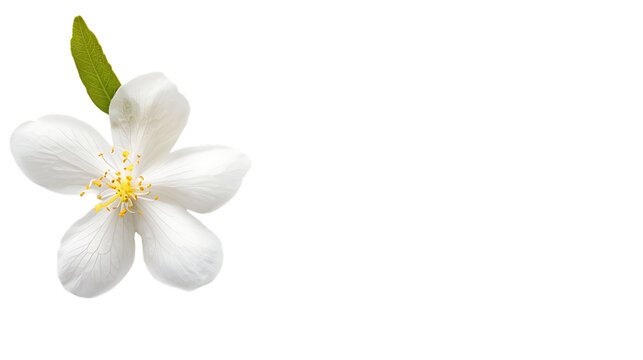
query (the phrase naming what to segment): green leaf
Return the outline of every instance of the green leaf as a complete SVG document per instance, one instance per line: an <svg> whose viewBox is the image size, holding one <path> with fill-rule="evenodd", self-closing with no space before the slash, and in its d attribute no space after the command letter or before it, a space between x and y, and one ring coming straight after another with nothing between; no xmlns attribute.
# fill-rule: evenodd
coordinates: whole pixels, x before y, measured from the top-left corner
<svg viewBox="0 0 643 360"><path fill-rule="evenodd" d="M71 42L71 50L80 78L86 89L89 96L95 105L101 110L107 114L109 110L109 105L116 91L122 85L110 66L96 37L89 29L81 16L77 16L74 20Z"/></svg>

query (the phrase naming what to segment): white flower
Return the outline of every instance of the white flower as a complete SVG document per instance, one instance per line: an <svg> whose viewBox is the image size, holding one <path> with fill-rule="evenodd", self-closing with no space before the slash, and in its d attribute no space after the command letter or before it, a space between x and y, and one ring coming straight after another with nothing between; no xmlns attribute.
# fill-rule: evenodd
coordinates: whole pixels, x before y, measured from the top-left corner
<svg viewBox="0 0 643 360"><path fill-rule="evenodd" d="M22 124L11 136L11 149L17 163L26 176L39 185L58 193L97 196L98 204L72 226L63 237L58 255L58 270L60 281L67 290L79 296L92 297L109 290L121 280L131 267L134 257L134 232L139 233L142 239L144 260L151 273L160 281L187 290L195 289L213 280L221 267L222 251L219 239L185 209L202 213L213 211L225 203L234 195L250 165L249 158L237 151L223 146L198 146L170 152L186 123L189 112L188 102L165 76L158 72L141 76L120 87L111 102L109 111L114 147L110 146L96 130L81 121L67 116L52 115Z"/></svg>

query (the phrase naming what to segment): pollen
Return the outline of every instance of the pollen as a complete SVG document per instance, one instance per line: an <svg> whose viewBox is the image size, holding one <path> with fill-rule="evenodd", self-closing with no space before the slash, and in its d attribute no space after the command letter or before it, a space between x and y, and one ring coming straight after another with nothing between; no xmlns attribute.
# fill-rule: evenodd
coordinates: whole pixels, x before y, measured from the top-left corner
<svg viewBox="0 0 643 360"><path fill-rule="evenodd" d="M125 166L124 170L132 171L134 167L134 165L130 165L126 167Z"/></svg>
<svg viewBox="0 0 643 360"><path fill-rule="evenodd" d="M130 153L127 151L123 151L122 155L124 156L122 157L126 157L125 158L129 156Z"/></svg>

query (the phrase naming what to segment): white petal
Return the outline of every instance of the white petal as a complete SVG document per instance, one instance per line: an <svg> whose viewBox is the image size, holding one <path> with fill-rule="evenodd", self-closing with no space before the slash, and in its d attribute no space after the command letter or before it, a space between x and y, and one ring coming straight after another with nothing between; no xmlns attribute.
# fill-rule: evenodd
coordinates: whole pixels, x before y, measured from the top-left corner
<svg viewBox="0 0 643 360"><path fill-rule="evenodd" d="M116 146L123 148L133 154L139 154L143 156L141 160L143 166L147 166L153 159L168 153L175 143L186 124L189 113L189 105L185 97L178 92L176 86L172 83L161 73L153 73L140 76L121 86L117 91L110 104L109 113L111 124L113 140Z"/></svg>
<svg viewBox="0 0 643 360"><path fill-rule="evenodd" d="M50 190L62 193L79 193L90 180L100 177L108 166L98 157L99 153L109 150L108 144L92 127L74 118L60 115L49 115L34 121L26 122L17 128L11 136L10 145L14 158L24 174L34 182Z"/></svg>
<svg viewBox="0 0 643 360"><path fill-rule="evenodd" d="M136 230L142 238L144 258L148 268L154 277L167 284L187 290L195 289L212 281L218 273L222 263L222 251L219 239L200 222L184 209L176 205L159 201L144 201L140 200L134 205L142 211L142 216L136 216Z"/></svg>
<svg viewBox="0 0 643 360"><path fill-rule="evenodd" d="M170 199L188 209L200 212L207 212L212 211L226 203L237 191L241 184L242 179L250 167L250 161L248 157L236 150L221 146L202 146L182 149L172 153L161 163L144 173L146 182L152 184L152 193L164 199Z"/></svg>
<svg viewBox="0 0 643 360"><path fill-rule="evenodd" d="M97 213L92 209L90 212L74 224L63 237L58 255L58 270L60 281L67 290L76 295L84 297L91 297L99 295L107 291L117 284L126 274L132 265L134 257L134 222L130 213L121 218L116 211L108 212L103 210Z"/></svg>

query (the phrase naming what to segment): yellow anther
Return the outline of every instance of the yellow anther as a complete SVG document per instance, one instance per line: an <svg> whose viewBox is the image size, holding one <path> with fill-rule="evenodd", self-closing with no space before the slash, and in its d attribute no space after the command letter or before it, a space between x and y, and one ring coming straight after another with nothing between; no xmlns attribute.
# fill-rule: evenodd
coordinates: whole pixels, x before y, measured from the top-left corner
<svg viewBox="0 0 643 360"><path fill-rule="evenodd" d="M81 192L80 194L81 198L85 193L86 192Z"/></svg>
<svg viewBox="0 0 643 360"><path fill-rule="evenodd" d="M122 174L120 172L116 172L115 175L119 176Z"/></svg>
<svg viewBox="0 0 643 360"><path fill-rule="evenodd" d="M146 189L145 188L141 186L139 189L142 191Z"/></svg>
<svg viewBox="0 0 643 360"><path fill-rule="evenodd" d="M130 181L132 180L132 177L128 175L127 177L126 175L127 180Z"/></svg>
<svg viewBox="0 0 643 360"><path fill-rule="evenodd" d="M108 207L106 207L106 210L109 212L111 212L111 209Z"/></svg>
<svg viewBox="0 0 643 360"><path fill-rule="evenodd" d="M127 159L128 158L123 159L122 163L123 162L124 164L127 160Z"/></svg>
<svg viewBox="0 0 643 360"><path fill-rule="evenodd" d="M143 181L144 180L143 176L139 176L139 179L140 177Z"/></svg>
<svg viewBox="0 0 643 360"><path fill-rule="evenodd" d="M141 215L142 215L142 212L141 211L137 211L138 214Z"/></svg>
<svg viewBox="0 0 643 360"><path fill-rule="evenodd" d="M139 158L142 156L140 154L136 156Z"/></svg>
<svg viewBox="0 0 643 360"><path fill-rule="evenodd" d="M119 216L122 216L120 217L124 216L127 211L126 207L125 209L124 207L123 209L119 214Z"/></svg>
<svg viewBox="0 0 643 360"><path fill-rule="evenodd" d="M157 196L156 195L155 200L158 200L159 198L159 196Z"/></svg>
<svg viewBox="0 0 643 360"><path fill-rule="evenodd" d="M101 195L97 195L97 199L100 199L98 200L102 199L102 196Z"/></svg>
<svg viewBox="0 0 643 360"><path fill-rule="evenodd" d="M111 153L115 152L114 151L114 147L111 148Z"/></svg>
<svg viewBox="0 0 643 360"><path fill-rule="evenodd" d="M123 151L122 155L124 156L122 157L128 157L130 153L127 151Z"/></svg>
<svg viewBox="0 0 643 360"><path fill-rule="evenodd" d="M86 185L85 188L87 191L89 189L89 185Z"/></svg>
<svg viewBox="0 0 643 360"><path fill-rule="evenodd" d="M140 161L137 160L136 163L139 164L140 164Z"/></svg>
<svg viewBox="0 0 643 360"><path fill-rule="evenodd" d="M126 167L125 166L124 170L132 171L134 167L134 165L130 165Z"/></svg>
<svg viewBox="0 0 643 360"><path fill-rule="evenodd" d="M99 157L104 156L104 155L105 154L101 153L98 155Z"/></svg>
<svg viewBox="0 0 643 360"><path fill-rule="evenodd" d="M152 185L153 184L148 184L147 188L150 188Z"/></svg>
<svg viewBox="0 0 643 360"><path fill-rule="evenodd" d="M98 187L102 187L102 183L96 180L93 180L92 183L93 184Z"/></svg>

